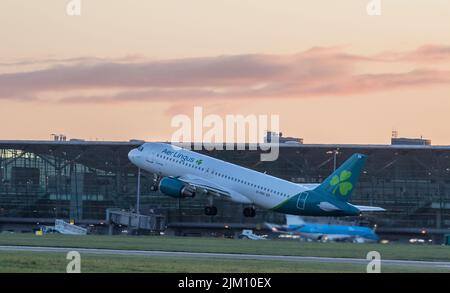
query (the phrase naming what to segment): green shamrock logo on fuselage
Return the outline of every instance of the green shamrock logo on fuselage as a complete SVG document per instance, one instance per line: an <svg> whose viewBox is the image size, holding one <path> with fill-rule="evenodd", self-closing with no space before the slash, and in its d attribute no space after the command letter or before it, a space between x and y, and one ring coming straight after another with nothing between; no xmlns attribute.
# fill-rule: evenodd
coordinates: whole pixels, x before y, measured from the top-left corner
<svg viewBox="0 0 450 293"><path fill-rule="evenodd" d="M339 192L341 196L345 196L349 194L349 193L353 188L353 184L347 181L348 180L349 180L352 174L350 171L345 170L341 172L339 176L337 175L333 176L331 181L330 184L334 188L332 192L334 195L338 189L339 187Z"/></svg>

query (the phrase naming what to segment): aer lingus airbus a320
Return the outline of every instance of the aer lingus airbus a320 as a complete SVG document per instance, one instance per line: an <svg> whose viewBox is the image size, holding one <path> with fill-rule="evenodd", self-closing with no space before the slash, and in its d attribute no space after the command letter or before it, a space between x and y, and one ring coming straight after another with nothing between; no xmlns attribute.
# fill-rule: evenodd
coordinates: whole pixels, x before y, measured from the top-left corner
<svg viewBox="0 0 450 293"><path fill-rule="evenodd" d="M248 205L243 211L245 217L255 217L255 206L290 215L321 216L352 216L359 215L363 212L384 211L384 209L376 207L352 205L349 200L357 182L367 157L362 154L354 154L327 178L321 184L297 184L188 150L170 144L160 143L146 143L139 147L128 152L130 161L141 169L157 174L159 191L166 195L177 198L185 198L194 197L196 193L202 192L226 198L234 202ZM205 207L205 215L217 215L217 208L213 205Z"/></svg>

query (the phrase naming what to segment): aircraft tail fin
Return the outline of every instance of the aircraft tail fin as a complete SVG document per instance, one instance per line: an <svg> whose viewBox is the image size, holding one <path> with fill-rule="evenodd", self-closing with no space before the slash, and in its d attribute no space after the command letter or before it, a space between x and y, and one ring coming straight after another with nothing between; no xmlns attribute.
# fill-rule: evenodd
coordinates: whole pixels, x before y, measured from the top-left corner
<svg viewBox="0 0 450 293"><path fill-rule="evenodd" d="M364 165L367 159L367 155L360 154L356 153L358 154L354 154L346 161L317 187L316 190L321 192L326 193L338 199L346 202L350 200L353 191L358 181Z"/></svg>
<svg viewBox="0 0 450 293"><path fill-rule="evenodd" d="M305 224L304 220L299 216L295 215L290 215L286 214L286 225L289 226L301 226Z"/></svg>

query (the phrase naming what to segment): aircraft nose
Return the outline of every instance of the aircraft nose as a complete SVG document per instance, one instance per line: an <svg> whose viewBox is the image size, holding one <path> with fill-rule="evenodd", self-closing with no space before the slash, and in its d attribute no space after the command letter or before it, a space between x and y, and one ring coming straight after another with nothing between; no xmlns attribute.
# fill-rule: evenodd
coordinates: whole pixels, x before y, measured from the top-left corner
<svg viewBox="0 0 450 293"><path fill-rule="evenodd" d="M137 153L138 153L137 149L133 149L128 153L128 157L130 161L134 163L135 162L138 155Z"/></svg>

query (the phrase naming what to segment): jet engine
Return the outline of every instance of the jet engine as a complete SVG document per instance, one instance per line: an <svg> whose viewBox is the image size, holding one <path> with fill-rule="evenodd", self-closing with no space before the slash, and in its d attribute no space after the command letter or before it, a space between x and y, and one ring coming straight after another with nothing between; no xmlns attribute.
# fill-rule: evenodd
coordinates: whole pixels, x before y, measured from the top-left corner
<svg viewBox="0 0 450 293"><path fill-rule="evenodd" d="M175 178L164 177L160 181L159 185L159 189L163 194L176 198L191 198L195 196L195 188Z"/></svg>

